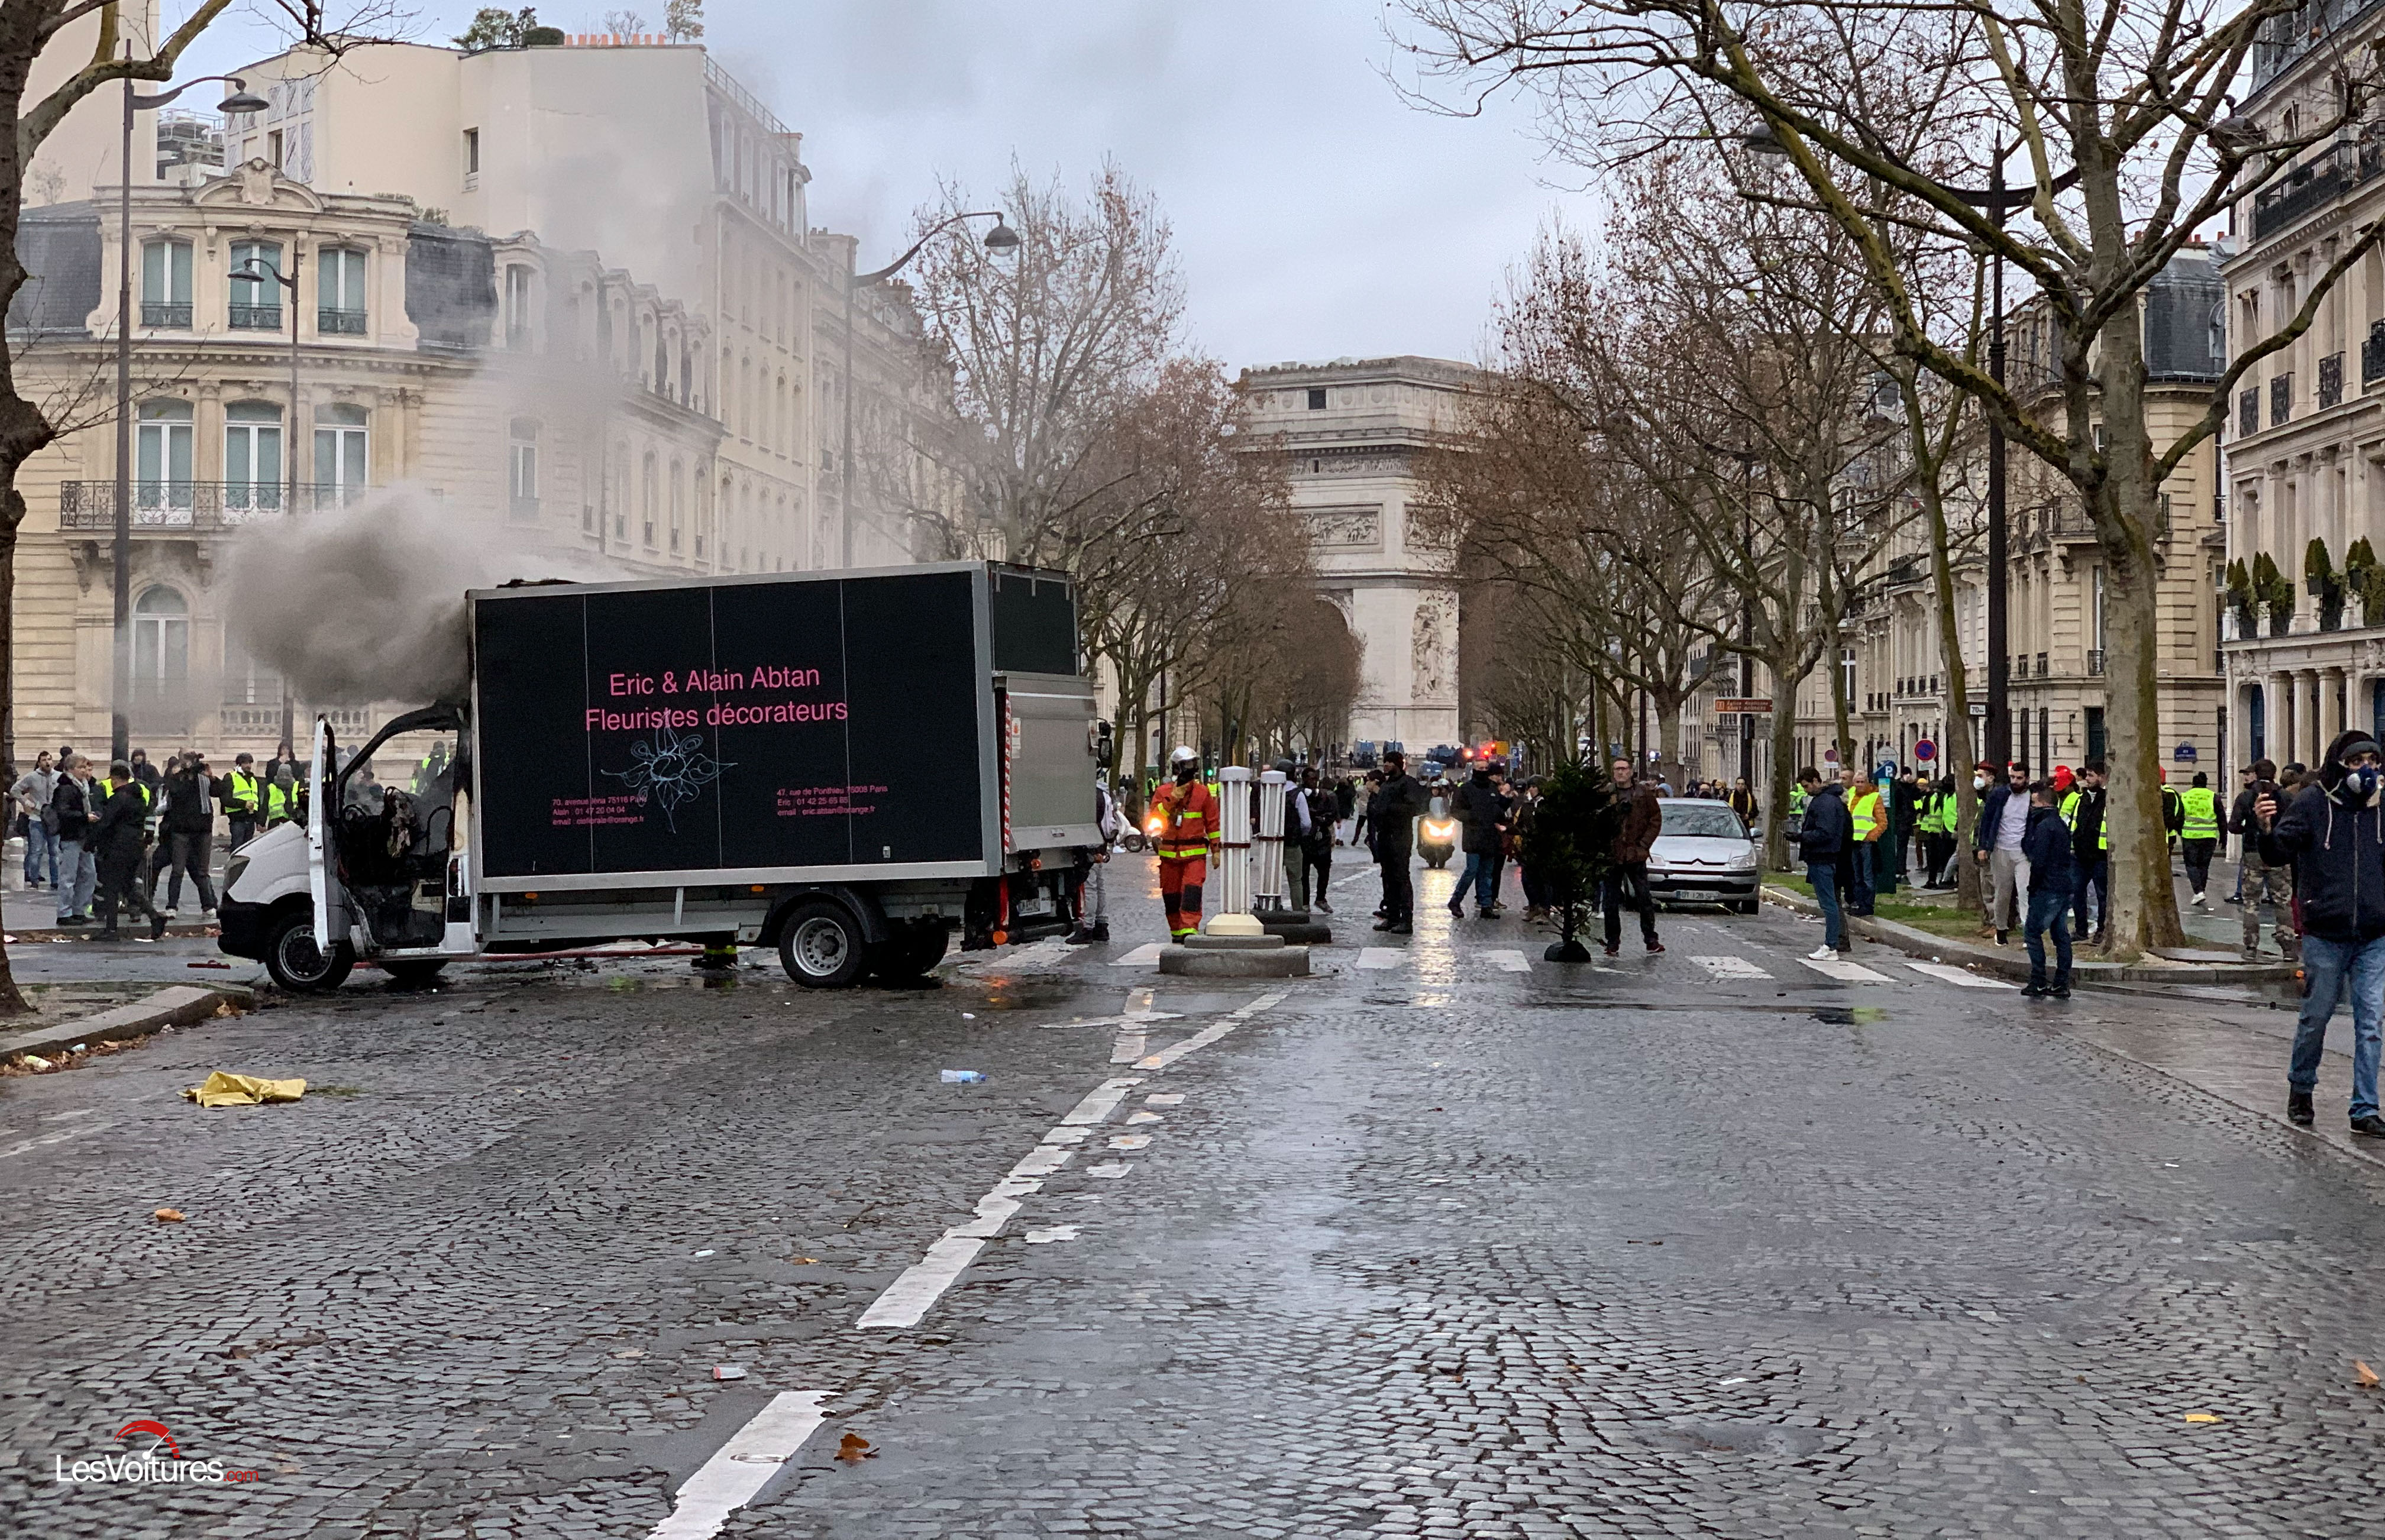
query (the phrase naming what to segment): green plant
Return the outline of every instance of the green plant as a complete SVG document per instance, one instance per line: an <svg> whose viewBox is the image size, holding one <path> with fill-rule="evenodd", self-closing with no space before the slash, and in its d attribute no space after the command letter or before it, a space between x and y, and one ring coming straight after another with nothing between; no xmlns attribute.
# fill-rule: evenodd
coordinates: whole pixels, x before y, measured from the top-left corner
<svg viewBox="0 0 2385 1540"><path fill-rule="evenodd" d="M1613 844L1622 824L1623 807L1607 775L1594 764L1576 760L1548 774L1522 840L1521 860L1538 875L1559 924L1559 940L1544 954L1550 962L1588 962L1591 956L1577 937L1589 926L1602 884L1612 863Z"/></svg>
<svg viewBox="0 0 2385 1540"><path fill-rule="evenodd" d="M2255 634L2257 627L2255 599L2251 578L2243 560L2240 557L2230 561L2226 570L2225 582L2228 602L2237 615L2239 636L2248 638Z"/></svg>
<svg viewBox="0 0 2385 1540"><path fill-rule="evenodd" d="M2344 571L2346 589L2360 602L2362 624L2368 627L2385 625L2385 566L2381 568L2369 540L2363 537L2354 542L2347 553Z"/></svg>
<svg viewBox="0 0 2385 1540"><path fill-rule="evenodd" d="M2254 596L2267 613L2273 637L2287 634L2296 599L2295 585L2284 577L2270 555L2265 552L2256 554L2252 572Z"/></svg>
<svg viewBox="0 0 2385 1540"><path fill-rule="evenodd" d="M524 46L527 33L538 28L534 8L526 6L518 12L510 12L499 7L483 7L478 11L465 31L453 40L456 46L468 52Z"/></svg>
<svg viewBox="0 0 2385 1540"><path fill-rule="evenodd" d="M2325 632L2340 628L2345 598L2345 586L2333 567L2324 540L2315 537L2306 545L2304 563L2305 583L2319 610L2319 627Z"/></svg>

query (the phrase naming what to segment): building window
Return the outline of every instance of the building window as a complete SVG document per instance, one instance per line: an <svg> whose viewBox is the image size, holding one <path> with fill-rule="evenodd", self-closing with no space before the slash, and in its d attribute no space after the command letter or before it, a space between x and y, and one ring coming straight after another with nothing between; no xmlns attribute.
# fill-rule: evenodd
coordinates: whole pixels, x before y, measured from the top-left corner
<svg viewBox="0 0 2385 1540"><path fill-rule="evenodd" d="M352 404L335 404L323 406L317 414L314 439L315 499L318 506L347 506L368 484L368 429L367 409Z"/></svg>
<svg viewBox="0 0 2385 1540"><path fill-rule="evenodd" d="M134 607L131 671L136 701L157 702L179 690L188 678L189 649L189 620L187 601L172 588L152 587L141 595Z"/></svg>
<svg viewBox="0 0 2385 1540"><path fill-rule="evenodd" d="M282 505L281 495L282 443L281 407L265 402L235 402L226 407L224 509L229 514L279 510Z"/></svg>
<svg viewBox="0 0 2385 1540"><path fill-rule="evenodd" d="M517 351L528 351L532 343L531 301L532 297L532 271L528 266L515 265L506 267L505 277L505 325L506 348Z"/></svg>
<svg viewBox="0 0 2385 1540"><path fill-rule="evenodd" d="M193 325L193 246L185 241L162 240L146 242L143 249L142 326L187 329Z"/></svg>
<svg viewBox="0 0 2385 1540"><path fill-rule="evenodd" d="M137 511L189 510L192 506L194 408L187 401L165 400L141 403L137 413L135 507Z"/></svg>
<svg viewBox="0 0 2385 1540"><path fill-rule="evenodd" d="M273 130L267 132L267 159L269 165L278 171L285 168L285 132L280 130Z"/></svg>
<svg viewBox="0 0 2385 1540"><path fill-rule="evenodd" d="M657 458L651 450L643 457L642 466L641 491L642 531L644 544L650 549L656 546L657 534Z"/></svg>
<svg viewBox="0 0 2385 1540"><path fill-rule="evenodd" d="M675 556L681 552L683 536L685 488L682 465L674 460L669 474L669 504L668 550Z"/></svg>
<svg viewBox="0 0 2385 1540"><path fill-rule="evenodd" d="M367 332L366 253L355 249L337 248L321 251L318 262L318 330L321 334L362 336Z"/></svg>
<svg viewBox="0 0 2385 1540"><path fill-rule="evenodd" d="M532 419L516 418L510 423L508 476L511 511L517 517L536 518L539 507L538 449L537 442L538 424ZM583 527L590 522L584 512Z"/></svg>
<svg viewBox="0 0 2385 1540"><path fill-rule="evenodd" d="M281 247L276 242L248 241L234 242L231 248L229 327L237 329L278 330L281 327L280 270L282 259Z"/></svg>
<svg viewBox="0 0 2385 1540"><path fill-rule="evenodd" d="M476 128L464 129L464 170L463 186L468 191L475 188L481 167L480 130Z"/></svg>
<svg viewBox="0 0 2385 1540"><path fill-rule="evenodd" d="M1308 390L1306 395L1306 406L1308 410L1325 410L1327 405L1327 391L1321 388Z"/></svg>

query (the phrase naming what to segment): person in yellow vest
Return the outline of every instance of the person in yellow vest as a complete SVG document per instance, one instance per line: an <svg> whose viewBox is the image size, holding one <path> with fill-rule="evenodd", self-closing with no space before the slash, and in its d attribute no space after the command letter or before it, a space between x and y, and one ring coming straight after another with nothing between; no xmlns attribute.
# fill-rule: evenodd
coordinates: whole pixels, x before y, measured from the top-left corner
<svg viewBox="0 0 2385 1540"><path fill-rule="evenodd" d="M2063 820L2070 827L2073 856L2074 937L2083 942L2092 937L2100 945L2109 923L2109 877L2106 772L2104 762L2093 761L2081 767L2079 789L2066 801L2070 811ZM2093 913L2096 924L2090 926L2090 890L2094 894Z"/></svg>
<svg viewBox="0 0 2385 1540"><path fill-rule="evenodd" d="M264 806L266 785L256 774L253 754L243 751L235 756L233 767L222 780L217 793L226 813L229 849L235 851L254 838L260 825Z"/></svg>
<svg viewBox="0 0 2385 1540"><path fill-rule="evenodd" d="M1954 777L1950 774L1936 780L1923 798L1918 826L1923 840L1926 888L1936 889L1953 886L1946 870L1954 851L1957 813L1956 791Z"/></svg>
<svg viewBox="0 0 2385 1540"><path fill-rule="evenodd" d="M1842 766L1841 773L1844 794L1852 823L1854 841L1861 846L1840 868L1845 913L1855 916L1870 915L1875 909L1870 870L1875 857L1871 848L1881 837L1887 822L1879 788L1850 766Z"/></svg>
<svg viewBox="0 0 2385 1540"><path fill-rule="evenodd" d="M2204 772L2195 772L2190 788L2178 795L2180 806L2179 838L2188 878L2192 890L2191 904L2208 909L2205 890L2210 866L2221 834L2216 797Z"/></svg>
<svg viewBox="0 0 2385 1540"><path fill-rule="evenodd" d="M304 803L298 782L291 764L285 762L277 771L267 789L268 827L304 818Z"/></svg>

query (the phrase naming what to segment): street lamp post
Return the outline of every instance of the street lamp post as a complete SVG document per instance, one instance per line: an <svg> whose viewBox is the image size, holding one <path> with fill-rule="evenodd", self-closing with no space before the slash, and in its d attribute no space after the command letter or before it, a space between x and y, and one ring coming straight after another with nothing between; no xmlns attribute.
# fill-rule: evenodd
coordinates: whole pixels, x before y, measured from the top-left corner
<svg viewBox="0 0 2385 1540"><path fill-rule="evenodd" d="M295 513L300 400L299 272L303 262L303 243L294 233L289 254L291 273L284 275L272 267L252 259L232 271L258 282L269 278L288 291L290 309L290 339L288 370L289 406L283 443L282 510L285 515ZM285 673L281 681L281 717L280 740L294 742L294 702Z"/></svg>
<svg viewBox="0 0 2385 1540"><path fill-rule="evenodd" d="M228 82L234 90L218 108L223 113L264 111L270 104L247 93L243 79L212 75L153 95L138 94L131 79L123 81L119 168L119 301L116 344L116 478L112 538L113 588L111 760L129 758L131 663L131 533L132 447L131 349L132 278L131 195L132 147L136 111L156 109L171 103L192 86L211 81Z"/></svg>
<svg viewBox="0 0 2385 1540"><path fill-rule="evenodd" d="M853 566L855 537L854 410L855 292L859 286L879 282L898 273L937 235L961 222L977 217L993 217L998 222L982 242L988 251L999 255L1015 250L1021 242L999 211L972 211L954 215L929 230L896 262L876 271L848 277L843 302L843 353L841 386L843 396L843 448L841 453L841 566Z"/></svg>

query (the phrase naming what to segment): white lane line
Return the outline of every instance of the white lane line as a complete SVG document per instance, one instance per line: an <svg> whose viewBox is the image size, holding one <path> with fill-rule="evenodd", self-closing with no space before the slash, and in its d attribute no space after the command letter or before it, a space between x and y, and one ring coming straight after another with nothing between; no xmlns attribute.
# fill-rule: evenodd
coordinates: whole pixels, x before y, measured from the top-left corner
<svg viewBox="0 0 2385 1540"><path fill-rule="evenodd" d="M24 1139L0 1149L0 1160L24 1154L35 1149L104 1131L116 1125L109 1122L81 1123L46 1134Z"/></svg>
<svg viewBox="0 0 2385 1540"><path fill-rule="evenodd" d="M1273 1007L1287 998L1288 991L1270 991L1230 1012L1225 1020L1168 1048L1137 1062L1135 1068L1155 1070L1168 1068L1186 1055L1220 1039L1255 1013Z"/></svg>
<svg viewBox="0 0 2385 1540"><path fill-rule="evenodd" d="M1493 949L1484 953L1499 971L1515 973L1530 973L1530 964L1521 950Z"/></svg>
<svg viewBox="0 0 2385 1540"><path fill-rule="evenodd" d="M1804 965L1828 976L1844 981L1890 983L1893 981L1887 976L1855 962L1835 959L1826 961L1810 958L1800 958Z"/></svg>
<svg viewBox="0 0 2385 1540"><path fill-rule="evenodd" d="M1999 989L2016 989L2018 986L1999 978L1974 974L1956 966L1944 963L1911 962L1907 965L1919 973L1966 987Z"/></svg>
<svg viewBox="0 0 2385 1540"><path fill-rule="evenodd" d="M1388 970L1401 966L1406 953L1401 949L1376 947L1367 947L1362 949L1355 965L1360 970Z"/></svg>
<svg viewBox="0 0 2385 1540"><path fill-rule="evenodd" d="M1143 944L1111 961L1109 965L1116 967L1140 966L1146 967L1156 965L1162 951L1161 943L1153 942Z"/></svg>
<svg viewBox="0 0 2385 1540"><path fill-rule="evenodd" d="M1694 956L1690 960L1717 979L1742 978L1767 979L1771 976L1767 972L1743 958L1733 956Z"/></svg>
<svg viewBox="0 0 2385 1540"><path fill-rule="evenodd" d="M1061 1122L1063 1127L1084 1126L1101 1123L1120 1104L1129 1090L1142 1083L1139 1077L1120 1077L1108 1080L1085 1097Z"/></svg>
<svg viewBox="0 0 2385 1540"><path fill-rule="evenodd" d="M736 1433L677 1491L672 1512L650 1532L648 1540L711 1540L731 1513L750 1500L799 1450L825 1419L820 1408L825 1392L792 1391L780 1393Z"/></svg>
<svg viewBox="0 0 2385 1540"><path fill-rule="evenodd" d="M930 1246L921 1261L909 1268L881 1293L856 1322L859 1327L907 1327L917 1324L928 1310L955 1281L985 1244L984 1238L957 1236L949 1233Z"/></svg>

